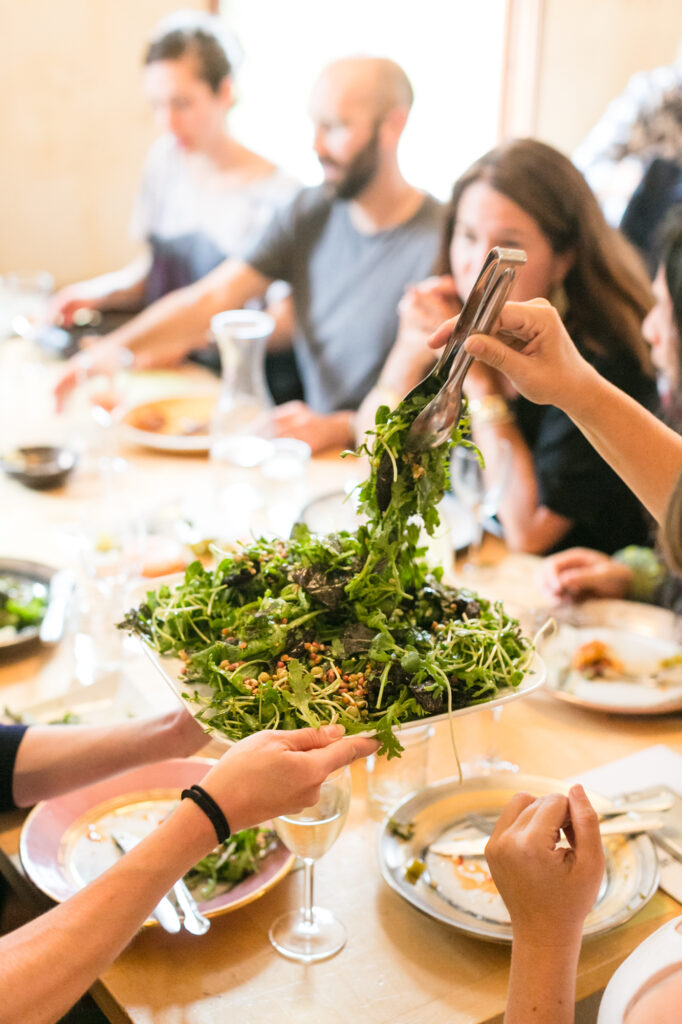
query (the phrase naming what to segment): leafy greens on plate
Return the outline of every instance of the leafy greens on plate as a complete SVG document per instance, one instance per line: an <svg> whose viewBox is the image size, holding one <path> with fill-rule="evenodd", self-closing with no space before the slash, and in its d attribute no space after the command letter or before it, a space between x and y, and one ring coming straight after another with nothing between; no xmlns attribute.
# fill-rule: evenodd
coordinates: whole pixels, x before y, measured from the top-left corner
<svg viewBox="0 0 682 1024"><path fill-rule="evenodd" d="M394 731L400 724L494 699L502 689L518 687L532 656L532 646L501 606L443 583L441 569L429 569L420 540L422 527L432 536L439 524L437 506L449 485L449 456L452 445L465 443L466 420L461 421L448 444L416 454L405 450L405 438L413 420L429 398L421 395L406 398L393 412L383 405L377 412L375 429L358 451L369 456L371 474L359 491L359 509L368 519L356 531L317 535L298 523L289 539L256 539L225 555L213 571L197 562L188 566L183 584L147 592L146 602L128 612L120 627L139 635L159 653L181 657L188 696L198 705L197 718L234 741L261 729L290 729L341 721L348 733L373 730L390 758L402 750ZM376 497L377 470L386 451L394 469L389 503L382 513ZM200 683L209 686L210 698L198 691Z"/></svg>
<svg viewBox="0 0 682 1024"><path fill-rule="evenodd" d="M20 634L22 631L38 625L43 619L47 606L47 595L45 586L32 580L6 575L0 575L0 637L5 638Z"/></svg>
<svg viewBox="0 0 682 1024"><path fill-rule="evenodd" d="M228 891L249 876L257 872L266 856L276 847L278 840L274 830L262 827L253 827L236 832L200 861L185 875L184 880L193 892L195 898L202 902L210 900L219 892Z"/></svg>

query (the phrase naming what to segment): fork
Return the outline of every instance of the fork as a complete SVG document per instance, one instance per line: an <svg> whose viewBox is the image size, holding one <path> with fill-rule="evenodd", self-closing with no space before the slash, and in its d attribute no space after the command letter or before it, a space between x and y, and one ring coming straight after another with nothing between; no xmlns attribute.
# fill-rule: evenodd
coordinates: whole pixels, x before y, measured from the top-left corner
<svg viewBox="0 0 682 1024"><path fill-rule="evenodd" d="M465 303L439 360L427 376L411 390L403 401L422 395L431 399L415 418L408 432L405 445L407 450L416 452L436 447L445 441L459 421L462 403L462 388L465 377L474 359L464 348L465 341L472 333L489 333L497 320L514 281L516 270L526 262L526 255L524 251L496 247L489 252L477 279ZM392 485L395 478L394 464L388 452L384 451L377 470L376 494L379 510L384 513L390 502ZM506 340L513 336L508 332L504 332Z"/></svg>
<svg viewBox="0 0 682 1024"><path fill-rule="evenodd" d="M674 798L672 794L663 791L659 793L640 798L629 800L625 796L612 800L613 808L598 813L599 821L607 821L634 813L644 815L664 812L670 809L674 803ZM470 812L466 817L466 823L486 835L492 835L497 822L497 817L489 817L479 812Z"/></svg>

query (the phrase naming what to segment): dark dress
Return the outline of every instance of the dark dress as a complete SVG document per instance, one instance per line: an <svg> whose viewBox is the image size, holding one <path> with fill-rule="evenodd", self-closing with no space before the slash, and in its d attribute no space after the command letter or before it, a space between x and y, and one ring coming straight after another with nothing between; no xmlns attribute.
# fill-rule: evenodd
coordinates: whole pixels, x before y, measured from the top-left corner
<svg viewBox="0 0 682 1024"><path fill-rule="evenodd" d="M0 812L15 808L12 793L14 766L19 745L28 726L22 725L1 725L0 730Z"/></svg>
<svg viewBox="0 0 682 1024"><path fill-rule="evenodd" d="M649 520L643 507L613 470L609 467L567 415L554 406L539 406L519 396L513 403L517 424L532 453L539 490L539 504L572 521L572 527L552 551L580 545L610 554L629 544L648 544ZM597 356L577 341L577 347L601 375L649 409L657 407L656 383L643 372L634 358L622 355Z"/></svg>

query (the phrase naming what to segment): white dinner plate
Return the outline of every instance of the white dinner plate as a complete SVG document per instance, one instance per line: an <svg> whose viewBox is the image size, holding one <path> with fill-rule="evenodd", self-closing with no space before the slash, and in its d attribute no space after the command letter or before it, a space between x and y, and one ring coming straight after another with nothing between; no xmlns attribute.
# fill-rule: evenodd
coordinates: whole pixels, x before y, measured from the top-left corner
<svg viewBox="0 0 682 1024"><path fill-rule="evenodd" d="M123 438L130 443L157 450L184 453L206 453L210 446L210 421L217 399L216 392L210 392L168 397L135 405L124 413L120 422L120 430ZM187 428L187 432L183 432L183 427Z"/></svg>
<svg viewBox="0 0 682 1024"><path fill-rule="evenodd" d="M542 654L547 666L547 688L558 699L595 710L620 714L659 714L682 710L682 685L656 685L648 680L651 674L661 669L662 660L679 655L682 651L675 635L675 616L671 612L656 606L621 600L592 600L555 614L558 630L542 644ZM570 665L577 649L593 640L603 641L623 665L625 678L593 679Z"/></svg>
<svg viewBox="0 0 682 1024"><path fill-rule="evenodd" d="M58 724L64 720L73 724L99 725L120 722L154 713L154 709L131 681L118 675L102 679L89 686L74 686L57 697L22 708L16 708L10 703L0 715L0 722L7 723L18 720L26 724Z"/></svg>
<svg viewBox="0 0 682 1024"><path fill-rule="evenodd" d="M570 786L564 781L502 772L465 780L462 784L451 779L426 787L400 804L383 823L378 846L380 870L387 884L404 899L424 913L467 934L492 941L510 943L513 936L508 912L493 882L484 856L451 858L434 854L430 848L440 841L482 835L481 831L467 820L469 814L480 814L493 823L514 794L522 790L538 796L559 792L566 794ZM586 918L583 933L585 937L600 935L623 923L640 910L654 894L658 885L659 867L654 844L647 835L633 837L615 836L604 839L606 863L605 874L596 903ZM425 865L425 870L413 883L406 872L415 862ZM391 823L413 827L409 839L399 838ZM591 793L590 798L597 810L607 810L610 802Z"/></svg>

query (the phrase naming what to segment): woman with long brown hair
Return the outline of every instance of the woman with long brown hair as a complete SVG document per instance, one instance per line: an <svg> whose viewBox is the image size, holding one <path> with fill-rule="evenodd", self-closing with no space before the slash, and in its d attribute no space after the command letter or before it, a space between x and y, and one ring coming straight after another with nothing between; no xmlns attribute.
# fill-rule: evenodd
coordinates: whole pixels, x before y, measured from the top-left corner
<svg viewBox="0 0 682 1024"><path fill-rule="evenodd" d="M401 331L377 386L360 412L364 424L377 404L396 402L429 368L433 357L423 342L442 320L456 313L472 287L488 251L496 246L526 250L527 263L516 279L511 297L517 302L542 296L556 306L582 354L602 375L646 405L654 405L656 392L641 324L653 301L647 275L632 247L608 225L584 179L567 158L553 148L535 140L511 140L479 159L455 184L443 233L440 267L443 274L409 290L401 304ZM642 543L647 529L640 505L557 407L537 407L516 393L509 383L488 367L474 365L465 381L474 438L493 472L503 441L509 441L512 453L511 483L504 495L498 512L509 547L541 554L577 543L610 552L628 543Z"/></svg>

